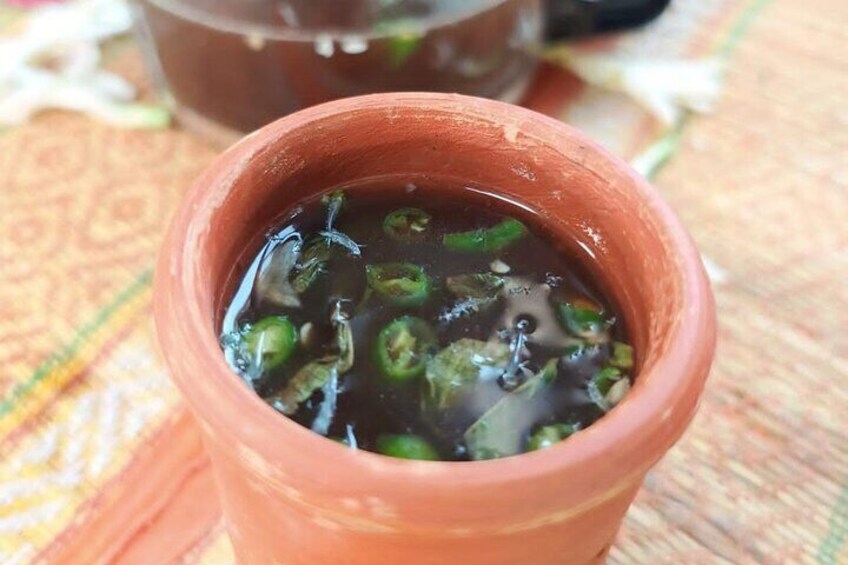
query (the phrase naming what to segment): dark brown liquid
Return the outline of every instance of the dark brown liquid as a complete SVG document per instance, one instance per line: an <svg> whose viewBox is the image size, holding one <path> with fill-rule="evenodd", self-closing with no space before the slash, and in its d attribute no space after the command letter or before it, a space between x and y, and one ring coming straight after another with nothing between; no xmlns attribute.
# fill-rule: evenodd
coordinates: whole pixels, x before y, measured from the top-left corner
<svg viewBox="0 0 848 565"><path fill-rule="evenodd" d="M423 376L410 382L392 383L381 377L373 353L377 334L394 319L410 314L426 320L436 332L440 349L462 338L499 342L507 339L501 334L522 319L530 323L525 366L535 373L550 359L558 359L556 381L533 405L523 433L526 438L541 425L572 422L584 429L605 413L587 394L587 382L610 360L611 344L602 344L573 360L563 355L572 339L557 316L555 302L582 297L601 305L607 317L615 317L610 305L587 276L583 258L566 255L546 236L534 214L516 204L469 189L445 191L437 189L396 186L391 189L370 189L349 189L335 227L363 246L361 258L337 252L324 273L302 296L301 308L282 308L264 301L253 288L261 250L237 289L223 322L224 343L246 323L253 323L269 315L287 315L297 328L308 322L314 324L313 343L300 347L284 367L260 378L254 383L257 393L265 398L280 390L299 367L325 353L333 335L329 314L338 299L348 300L351 305L355 356L354 366L341 377L337 408L327 436L338 438L354 436L358 447L374 451L379 434L416 434L427 439L445 460L468 460L462 434L493 404L508 394L496 379L479 382L451 409L437 412L427 406L428 383ZM385 262L408 262L422 266L435 284L429 299L423 306L408 308L394 306L374 295L367 298L366 266ZM521 292L510 293L477 312L457 315L457 298L444 287L447 276L491 272L494 259L508 266L510 280L520 281ZM441 238L446 233L490 227L507 217L516 218L528 225L530 232L512 246L494 254L446 251ZM316 199L303 204L270 233L273 246L289 238L308 238L325 228L327 209ZM433 216L425 237L413 243L398 242L384 235L383 220L388 213L404 207L418 207ZM292 417L307 428L313 424L324 396L319 390ZM619 320L609 328L613 340L624 340L623 323ZM243 376L247 370L228 351L229 359Z"/></svg>
<svg viewBox="0 0 848 565"><path fill-rule="evenodd" d="M385 5L366 0L212 0L140 0L139 30L158 75L180 107L222 126L245 133L298 109L338 98L376 92L407 91L455 92L494 98L516 98L536 66L532 47L541 39L541 0L440 0L405 0Z"/></svg>

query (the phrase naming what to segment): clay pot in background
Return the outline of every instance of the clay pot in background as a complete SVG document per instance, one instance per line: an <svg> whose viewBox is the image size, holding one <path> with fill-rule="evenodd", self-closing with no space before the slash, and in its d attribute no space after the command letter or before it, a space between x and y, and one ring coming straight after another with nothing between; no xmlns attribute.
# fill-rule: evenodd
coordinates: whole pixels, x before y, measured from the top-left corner
<svg viewBox="0 0 848 565"><path fill-rule="evenodd" d="M173 378L199 422L216 475L228 527L238 559L243 563L336 564L549 564L601 562L646 472L677 440L693 416L712 359L715 338L714 303L697 250L659 194L626 165L568 126L516 106L454 95L413 93L372 95L333 102L298 112L259 130L224 153L196 183L174 221L161 256L156 278L155 314L160 338ZM479 462L423 462L394 459L348 448L321 437L276 413L243 385L226 364L218 344L218 321L239 272L260 246L262 234L276 216L302 198L362 178L386 175L408 180L427 175L489 188L535 209L564 247L580 246L595 259L590 266L627 321L639 359L638 375L629 397L596 424L549 449L499 460Z"/></svg>

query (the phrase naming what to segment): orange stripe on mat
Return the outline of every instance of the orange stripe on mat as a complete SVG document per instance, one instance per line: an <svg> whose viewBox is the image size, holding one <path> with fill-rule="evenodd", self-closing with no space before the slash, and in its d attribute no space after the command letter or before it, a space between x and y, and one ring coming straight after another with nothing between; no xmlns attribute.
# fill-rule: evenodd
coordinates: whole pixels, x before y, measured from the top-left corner
<svg viewBox="0 0 848 565"><path fill-rule="evenodd" d="M185 407L181 407L159 428L155 434L138 448L134 457L122 473L104 486L100 494L81 510L75 523L54 540L34 562L61 563L119 563L124 565L174 562L203 539L220 519L220 510L210 466L202 447L196 425Z"/></svg>

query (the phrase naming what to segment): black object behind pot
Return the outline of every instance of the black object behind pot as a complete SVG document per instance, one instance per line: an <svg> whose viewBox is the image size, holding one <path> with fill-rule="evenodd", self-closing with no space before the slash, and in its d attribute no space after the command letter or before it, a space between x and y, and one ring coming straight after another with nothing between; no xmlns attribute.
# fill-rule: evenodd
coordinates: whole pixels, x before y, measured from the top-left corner
<svg viewBox="0 0 848 565"><path fill-rule="evenodd" d="M671 0L547 0L548 21L546 28L546 38L552 40L574 38L622 30L640 26L656 18L669 6Z"/></svg>

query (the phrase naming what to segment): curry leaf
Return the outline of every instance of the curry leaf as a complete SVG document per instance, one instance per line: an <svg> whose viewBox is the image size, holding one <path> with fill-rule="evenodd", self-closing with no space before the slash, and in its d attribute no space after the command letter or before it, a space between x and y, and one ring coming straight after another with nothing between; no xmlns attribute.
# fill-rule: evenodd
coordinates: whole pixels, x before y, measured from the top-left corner
<svg viewBox="0 0 848 565"><path fill-rule="evenodd" d="M462 298L494 298L500 293L504 286L504 278L490 273L483 273L481 274L472 274L447 277L446 282L447 288L456 296Z"/></svg>
<svg viewBox="0 0 848 565"><path fill-rule="evenodd" d="M333 379L338 377L339 372L338 365L338 357L326 357L309 363L300 368L289 381L285 388L267 399L274 408L286 415L292 415L296 413L300 404L306 400L316 391Z"/></svg>
<svg viewBox="0 0 848 565"><path fill-rule="evenodd" d="M293 289L298 293L303 293L312 285L325 268L330 256L330 250L329 245L323 238L315 238L305 245L299 261L296 267L296 273L291 282Z"/></svg>
<svg viewBox="0 0 848 565"><path fill-rule="evenodd" d="M465 432L464 436L469 455L475 460L490 459L515 455L521 452L523 438L535 422L536 416L533 406L535 397L555 379L557 372L557 359L551 359L539 372L513 391L502 398L484 414Z"/></svg>

